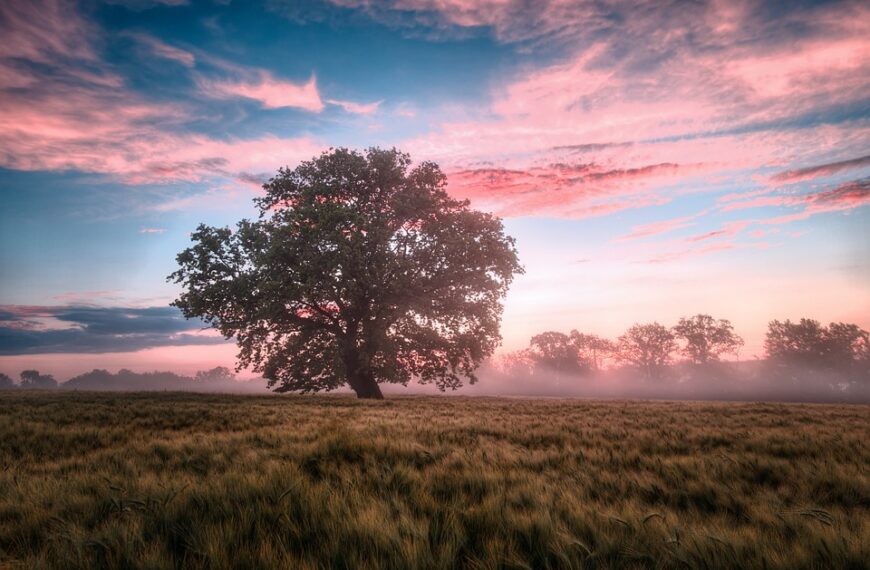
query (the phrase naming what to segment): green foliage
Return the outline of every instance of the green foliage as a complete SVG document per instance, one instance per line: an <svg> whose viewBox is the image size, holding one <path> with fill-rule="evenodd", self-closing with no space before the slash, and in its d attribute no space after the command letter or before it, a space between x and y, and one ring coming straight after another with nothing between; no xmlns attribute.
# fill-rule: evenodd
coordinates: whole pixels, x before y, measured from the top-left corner
<svg viewBox="0 0 870 570"><path fill-rule="evenodd" d="M442 389L461 386L463 378L475 381L474 370L497 347L503 298L515 274L521 272L513 239L504 235L501 219L469 209L467 201L452 200L445 191L446 178L435 163L424 162L411 169L410 156L394 150L371 149L364 154L337 148L291 170L283 169L264 186L267 195L258 201L262 216L256 221L243 220L235 230L202 226L192 235L195 245L178 255L179 270L169 277L184 288L175 304L189 317L199 316L239 343L240 364L262 373L278 390L308 392L334 389L348 383L360 397L380 397L379 382L408 383L413 377Z"/></svg>
<svg viewBox="0 0 870 570"><path fill-rule="evenodd" d="M771 568L864 568L870 556L870 459L866 406L606 402L548 399L399 398L380 404L338 396L252 397L183 394L36 393L15 390L0 395L0 567L46 569L413 568Z"/></svg>

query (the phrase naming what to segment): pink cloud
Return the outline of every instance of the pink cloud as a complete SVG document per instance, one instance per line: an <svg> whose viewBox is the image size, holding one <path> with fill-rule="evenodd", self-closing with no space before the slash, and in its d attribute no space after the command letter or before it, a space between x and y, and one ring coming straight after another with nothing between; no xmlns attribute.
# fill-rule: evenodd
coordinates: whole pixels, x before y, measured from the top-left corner
<svg viewBox="0 0 870 570"><path fill-rule="evenodd" d="M840 172L846 170L870 166L870 155L846 160L785 171L771 177L771 181L785 183L793 183L832 175Z"/></svg>
<svg viewBox="0 0 870 570"><path fill-rule="evenodd" d="M138 232L141 234L162 234L168 231L164 228L143 228Z"/></svg>
<svg viewBox="0 0 870 570"><path fill-rule="evenodd" d="M779 233L781 231L777 228L773 228L769 229L759 229L748 232L751 237L760 239L768 235ZM789 234L792 237L796 237L797 235L801 235L801 232L793 232Z"/></svg>
<svg viewBox="0 0 870 570"><path fill-rule="evenodd" d="M714 238L729 237L733 237L743 231L746 227L750 225L751 221L734 221L724 223L720 229L689 237L684 240L688 243L693 243L710 240Z"/></svg>
<svg viewBox="0 0 870 570"><path fill-rule="evenodd" d="M698 215L692 215L640 225L633 226L631 233L622 236L616 241L625 241L634 240L670 232L693 225L693 221Z"/></svg>
<svg viewBox="0 0 870 570"><path fill-rule="evenodd" d="M342 100L328 99L327 103L341 107L347 113L367 115L375 113L383 102L383 99L372 103L364 104Z"/></svg>
<svg viewBox="0 0 870 570"><path fill-rule="evenodd" d="M753 198L748 200L732 202L723 207L723 211L763 207L781 207L786 206L803 207L804 211L799 214L808 217L817 213L847 210L867 205L870 201L870 179L862 179L844 183L830 189L811 193L795 194L774 194Z"/></svg>
<svg viewBox="0 0 870 570"><path fill-rule="evenodd" d="M749 55L726 64L725 71L748 85L756 95L766 98L793 97L797 94L810 94L817 96L821 90L842 95L844 90L854 91L861 88L861 75L867 71L870 52L870 41L865 37L855 37L829 38L811 40L788 46L771 53ZM847 95L854 96L854 92Z"/></svg>
<svg viewBox="0 0 870 570"><path fill-rule="evenodd" d="M516 215L539 215L543 198L534 197L546 183L557 195L543 204L551 212L562 199L569 210L588 197L587 188L575 193L563 191L567 184L556 175L545 178L531 171L529 164L557 164L567 155L586 163L607 164L614 170L627 170L634 164L699 164L698 170L683 169L642 189L667 198L704 170L708 178L697 187L709 187L708 180L726 181L734 174L779 164L808 163L823 153L829 155L870 145L870 130L865 120L845 125L821 125L808 129L774 126L839 105L854 105L866 99L864 80L870 73L870 10L852 5L813 9L802 15L813 29L799 36L760 24L753 6L721 2L688 6L650 8L642 18L626 18L616 35L598 15L598 4L543 2L530 12L519 1L487 2L396 0L387 4L393 10L423 9L435 13L444 23L462 27L489 25L503 41L528 40L544 29L557 40L571 36L570 45L583 46L561 61L541 69L527 69L494 85L489 104L466 111L464 117L441 122L440 128L403 144L414 153L448 165L452 190L459 195L485 197L487 207ZM638 190L628 177L598 190L600 194L625 195ZM471 177L465 164L487 164L480 177ZM605 9L630 14L631 4L616 2ZM636 37L657 48L654 54L637 48ZM471 192L469 184L479 185L479 191Z"/></svg>
<svg viewBox="0 0 870 570"><path fill-rule="evenodd" d="M53 296L52 299L67 304L73 304L92 303L95 299L118 300L121 293L119 290L96 290L94 291L72 291Z"/></svg>
<svg viewBox="0 0 870 570"><path fill-rule="evenodd" d="M401 25L389 12L400 12L412 16L415 22L434 28L442 33L448 33L444 27L470 28L484 26L490 27L498 39L505 42L533 41L544 36L549 36L556 40L574 36L585 30L598 29L606 15L594 2L582 0L567 2L563 0L538 0L534 10L528 10L528 3L521 0L387 0L383 2L372 2L368 0L329 0L335 5L362 9L372 18L391 25Z"/></svg>
<svg viewBox="0 0 870 570"><path fill-rule="evenodd" d="M521 169L492 168L488 167L448 171L448 188L453 195L471 200L479 206L494 210L503 215L555 215L561 217L582 217L599 215L646 204L660 202L660 196L642 196L653 182L671 179L684 169L693 170L697 165L680 165L667 163L615 169L592 163L555 163ZM617 199L632 195L631 201Z"/></svg>
<svg viewBox="0 0 870 570"><path fill-rule="evenodd" d="M187 51L168 44L152 36L145 34L131 34L129 35L145 47L149 49L151 53L158 57L177 62L188 68L192 68L195 64L195 58L193 54Z"/></svg>
<svg viewBox="0 0 870 570"><path fill-rule="evenodd" d="M313 112L320 112L324 107L317 86L316 78L312 76L307 82L300 84L274 78L272 74L264 70L249 74L250 78L234 81L216 81L201 79L200 83L204 94L217 97L241 97L255 100L261 103L263 107L272 109L286 107L291 107Z"/></svg>
<svg viewBox="0 0 870 570"><path fill-rule="evenodd" d="M135 184L201 180L212 177L237 178L241 173L270 171L316 154L326 146L307 137L290 138L267 135L255 139L216 138L183 132L184 124L196 115L187 105L151 102L125 87L124 82L108 65L100 60L96 47L103 39L99 31L83 20L71 5L53 2L37 3L9 2L0 4L0 36L15 39L15 45L0 42L0 77L20 72L14 61L24 60L40 64L23 73L21 81L0 87L0 167L21 170L74 170L112 175L122 182ZM174 58L187 65L192 59L153 38L137 34L136 39L157 51L163 57ZM50 65L60 66L51 73L39 71Z"/></svg>
<svg viewBox="0 0 870 570"><path fill-rule="evenodd" d="M90 40L96 32L94 26L79 16L72 7L72 3L62 0L33 0L28 2L16 1L0 2L0 28L4 40L0 44L0 58L18 58L50 64L56 63L58 57L92 61L98 58Z"/></svg>
<svg viewBox="0 0 870 570"><path fill-rule="evenodd" d="M776 206L782 206L799 203L799 200L795 201L792 197L782 195L776 196L763 196L741 201L734 201L722 207L722 211L730 211L742 209L753 208Z"/></svg>
<svg viewBox="0 0 870 570"><path fill-rule="evenodd" d="M710 244L700 248L688 248L669 252L658 255L647 260L648 263L656 264L665 263L681 260L692 257L698 257L707 255L713 253L738 249L739 245L729 242Z"/></svg>

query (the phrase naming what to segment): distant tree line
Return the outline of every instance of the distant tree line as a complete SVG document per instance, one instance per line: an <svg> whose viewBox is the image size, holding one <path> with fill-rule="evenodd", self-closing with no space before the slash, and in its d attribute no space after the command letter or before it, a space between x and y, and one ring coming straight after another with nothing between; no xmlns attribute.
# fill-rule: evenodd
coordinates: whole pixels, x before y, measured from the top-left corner
<svg viewBox="0 0 870 570"><path fill-rule="evenodd" d="M680 319L672 328L656 322L633 325L615 340L573 330L568 333L548 331L532 336L528 348L503 356L488 368L483 388L498 393L648 397L747 398L827 399L834 396L870 402L870 334L856 324L831 323L826 327L816 320L802 319L796 322L774 320L769 323L764 343L765 359L739 360L739 352L744 343L728 320L701 314ZM137 373L124 369L114 374L104 370L93 370L60 384L50 375L33 370L21 371L19 384L0 372L0 388L103 390L127 391L146 390L174 390L224 392L266 392L266 380L239 381L229 368L217 367L187 377L168 372Z"/></svg>
<svg viewBox="0 0 870 570"><path fill-rule="evenodd" d="M193 378L169 372L155 372L137 373L127 369L122 369L114 374L106 370L96 369L59 384L51 375L44 375L35 370L25 370L20 375L20 383L16 384L8 375L0 373L0 389L60 389L106 391L192 391L215 392L267 392L266 382L259 378L241 382L228 367L219 366L208 370L198 371Z"/></svg>
<svg viewBox="0 0 870 570"><path fill-rule="evenodd" d="M575 376L594 376L606 368L611 371L617 370L649 382L675 379L684 381L733 377L737 371L724 359L731 355L736 362L744 342L727 319L716 319L706 313L683 318L673 327L667 327L657 322L633 325L615 340L573 330L568 333L549 331L532 336L528 348L503 357L500 367L512 375L541 377L552 373ZM831 388L843 390L855 385L870 385L870 335L856 324L832 323L826 327L816 320L802 319L798 322L773 320L769 324L764 344L766 357L758 371L771 380L787 381L807 387L811 383L827 383Z"/></svg>
<svg viewBox="0 0 870 570"><path fill-rule="evenodd" d="M44 375L35 370L25 370L20 373L20 383L16 384L12 378L5 374L0 373L0 389L7 389L19 387L27 389L53 389L58 387L58 383L52 375Z"/></svg>

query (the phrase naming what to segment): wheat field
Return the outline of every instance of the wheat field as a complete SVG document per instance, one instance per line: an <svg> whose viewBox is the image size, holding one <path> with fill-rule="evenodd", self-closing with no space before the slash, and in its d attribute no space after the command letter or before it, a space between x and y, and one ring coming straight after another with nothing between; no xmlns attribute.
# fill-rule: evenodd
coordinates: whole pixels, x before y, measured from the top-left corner
<svg viewBox="0 0 870 570"><path fill-rule="evenodd" d="M243 396L165 393L115 394L9 391L0 394L0 567L5 568L748 568L866 568L870 555L870 410L867 406L703 403L442 397L398 397L382 402L360 401L344 396Z"/></svg>

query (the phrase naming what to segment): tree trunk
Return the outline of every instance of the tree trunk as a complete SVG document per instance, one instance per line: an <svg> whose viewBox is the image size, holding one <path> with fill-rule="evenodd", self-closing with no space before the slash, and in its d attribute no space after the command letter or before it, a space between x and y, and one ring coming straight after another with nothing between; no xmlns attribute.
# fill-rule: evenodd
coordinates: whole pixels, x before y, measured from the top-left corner
<svg viewBox="0 0 870 570"><path fill-rule="evenodd" d="M356 393L359 399L372 399L383 400L384 398L382 393L378 384L370 373L359 373L350 383L351 387Z"/></svg>
<svg viewBox="0 0 870 570"><path fill-rule="evenodd" d="M354 347L352 348L346 348L344 352L344 360L348 384L356 393L359 399L372 399L383 400L383 395L368 365L368 358Z"/></svg>

